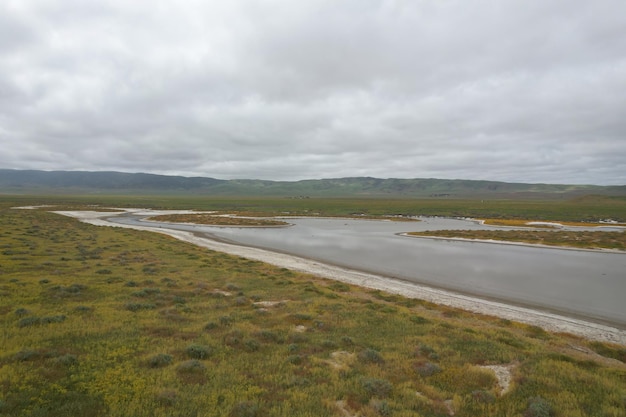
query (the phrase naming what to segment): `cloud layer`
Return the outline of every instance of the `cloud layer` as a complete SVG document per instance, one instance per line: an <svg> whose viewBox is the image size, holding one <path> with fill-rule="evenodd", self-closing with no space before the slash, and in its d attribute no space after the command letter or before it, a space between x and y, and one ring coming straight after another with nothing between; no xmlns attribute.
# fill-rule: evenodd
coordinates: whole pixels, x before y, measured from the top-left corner
<svg viewBox="0 0 626 417"><path fill-rule="evenodd" d="M351 176L464 178L524 182L626 184L626 4L622 0L511 2L446 0L438 1L310 0L303 2L274 0L192 1L150 1L10 0L0 5L0 167L26 169L107 170L231 178L252 178L289 180Z"/></svg>

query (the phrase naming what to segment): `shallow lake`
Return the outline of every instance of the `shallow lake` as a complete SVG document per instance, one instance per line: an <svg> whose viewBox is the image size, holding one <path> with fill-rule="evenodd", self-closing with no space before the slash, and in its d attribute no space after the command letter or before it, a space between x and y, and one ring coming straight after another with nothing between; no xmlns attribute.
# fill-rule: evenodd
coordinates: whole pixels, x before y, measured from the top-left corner
<svg viewBox="0 0 626 417"><path fill-rule="evenodd" d="M622 328L626 327L626 254L585 251L407 237L396 234L411 231L447 229L475 229L490 228L471 221L439 218L425 218L420 222L405 222L312 218L287 219L294 226L278 228L251 228L196 226L164 223L140 222L135 215L110 217L110 221L193 231L241 245L252 246L296 255L350 268L461 292L608 322Z"/></svg>

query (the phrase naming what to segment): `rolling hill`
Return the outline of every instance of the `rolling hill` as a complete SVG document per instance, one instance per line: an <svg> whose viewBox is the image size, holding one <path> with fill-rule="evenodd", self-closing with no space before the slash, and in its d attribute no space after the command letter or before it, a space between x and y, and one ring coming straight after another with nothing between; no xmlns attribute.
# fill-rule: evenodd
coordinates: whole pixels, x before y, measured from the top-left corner
<svg viewBox="0 0 626 417"><path fill-rule="evenodd" d="M74 194L78 193L105 194L192 194L222 196L278 196L303 198L310 197L380 197L447 198L485 197L522 198L571 197L590 194L626 196L626 186L569 185L512 183L494 181L447 179L385 179L366 177L288 181L274 181L249 179L233 180L223 180L206 177L192 177L172 176L141 173L71 171L49 171L0 169L0 192L6 194L55 194L59 193Z"/></svg>

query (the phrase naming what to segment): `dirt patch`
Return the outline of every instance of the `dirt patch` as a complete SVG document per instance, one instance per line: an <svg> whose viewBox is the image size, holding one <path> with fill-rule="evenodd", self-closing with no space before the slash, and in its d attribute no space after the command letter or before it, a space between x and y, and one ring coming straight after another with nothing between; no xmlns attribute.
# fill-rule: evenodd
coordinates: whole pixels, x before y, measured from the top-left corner
<svg viewBox="0 0 626 417"><path fill-rule="evenodd" d="M263 301L255 302L252 304L256 307L260 307L269 308L273 307L282 306L291 300L279 300L277 301Z"/></svg>
<svg viewBox="0 0 626 417"><path fill-rule="evenodd" d="M348 417L356 417L360 415L351 410L348 406L346 402L342 400L338 400L335 404L343 416Z"/></svg>
<svg viewBox="0 0 626 417"><path fill-rule="evenodd" d="M345 351L337 351L331 353L331 358L322 362L326 363L336 370L347 370L354 362L356 358L356 354Z"/></svg>
<svg viewBox="0 0 626 417"><path fill-rule="evenodd" d="M230 292L217 289L215 289L211 291L211 294L215 294L220 295L227 297L233 296L232 295L232 293Z"/></svg>
<svg viewBox="0 0 626 417"><path fill-rule="evenodd" d="M500 390L498 395L503 395L507 393L511 388L512 375L511 373L513 369L518 365L515 364L510 364L506 365L492 365L482 366L482 368L490 370L494 372L498 381L498 385Z"/></svg>

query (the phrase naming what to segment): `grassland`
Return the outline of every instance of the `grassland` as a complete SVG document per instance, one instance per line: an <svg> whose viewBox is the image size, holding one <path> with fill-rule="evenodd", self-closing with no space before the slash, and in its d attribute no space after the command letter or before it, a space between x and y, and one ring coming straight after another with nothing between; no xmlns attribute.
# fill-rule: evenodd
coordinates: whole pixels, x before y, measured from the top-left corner
<svg viewBox="0 0 626 417"><path fill-rule="evenodd" d="M589 341L569 335L547 333L540 328L465 312L331 281L208 250L149 232L92 226L41 210L13 210L8 207L30 203L5 198L0 205L0 320L3 340L0 356L0 415L8 416L434 416L488 416L626 416L626 347ZM503 365L512 370L512 385L505 394L488 365ZM30 202L78 204L58 198Z"/></svg>
<svg viewBox="0 0 626 417"><path fill-rule="evenodd" d="M620 222L626 222L626 197L589 196L568 200L557 199L547 200L501 200L439 199L319 198L301 199L279 198L221 198L197 196L176 197L165 196L62 195L60 196L16 196L4 197L19 205L55 204L64 209L70 209L87 205L109 207L132 207L162 209L176 209L213 210L224 212L245 212L269 216L292 215L323 216L380 216L384 215L466 217L496 219L532 219L538 221L560 221L595 222L610 219Z"/></svg>

